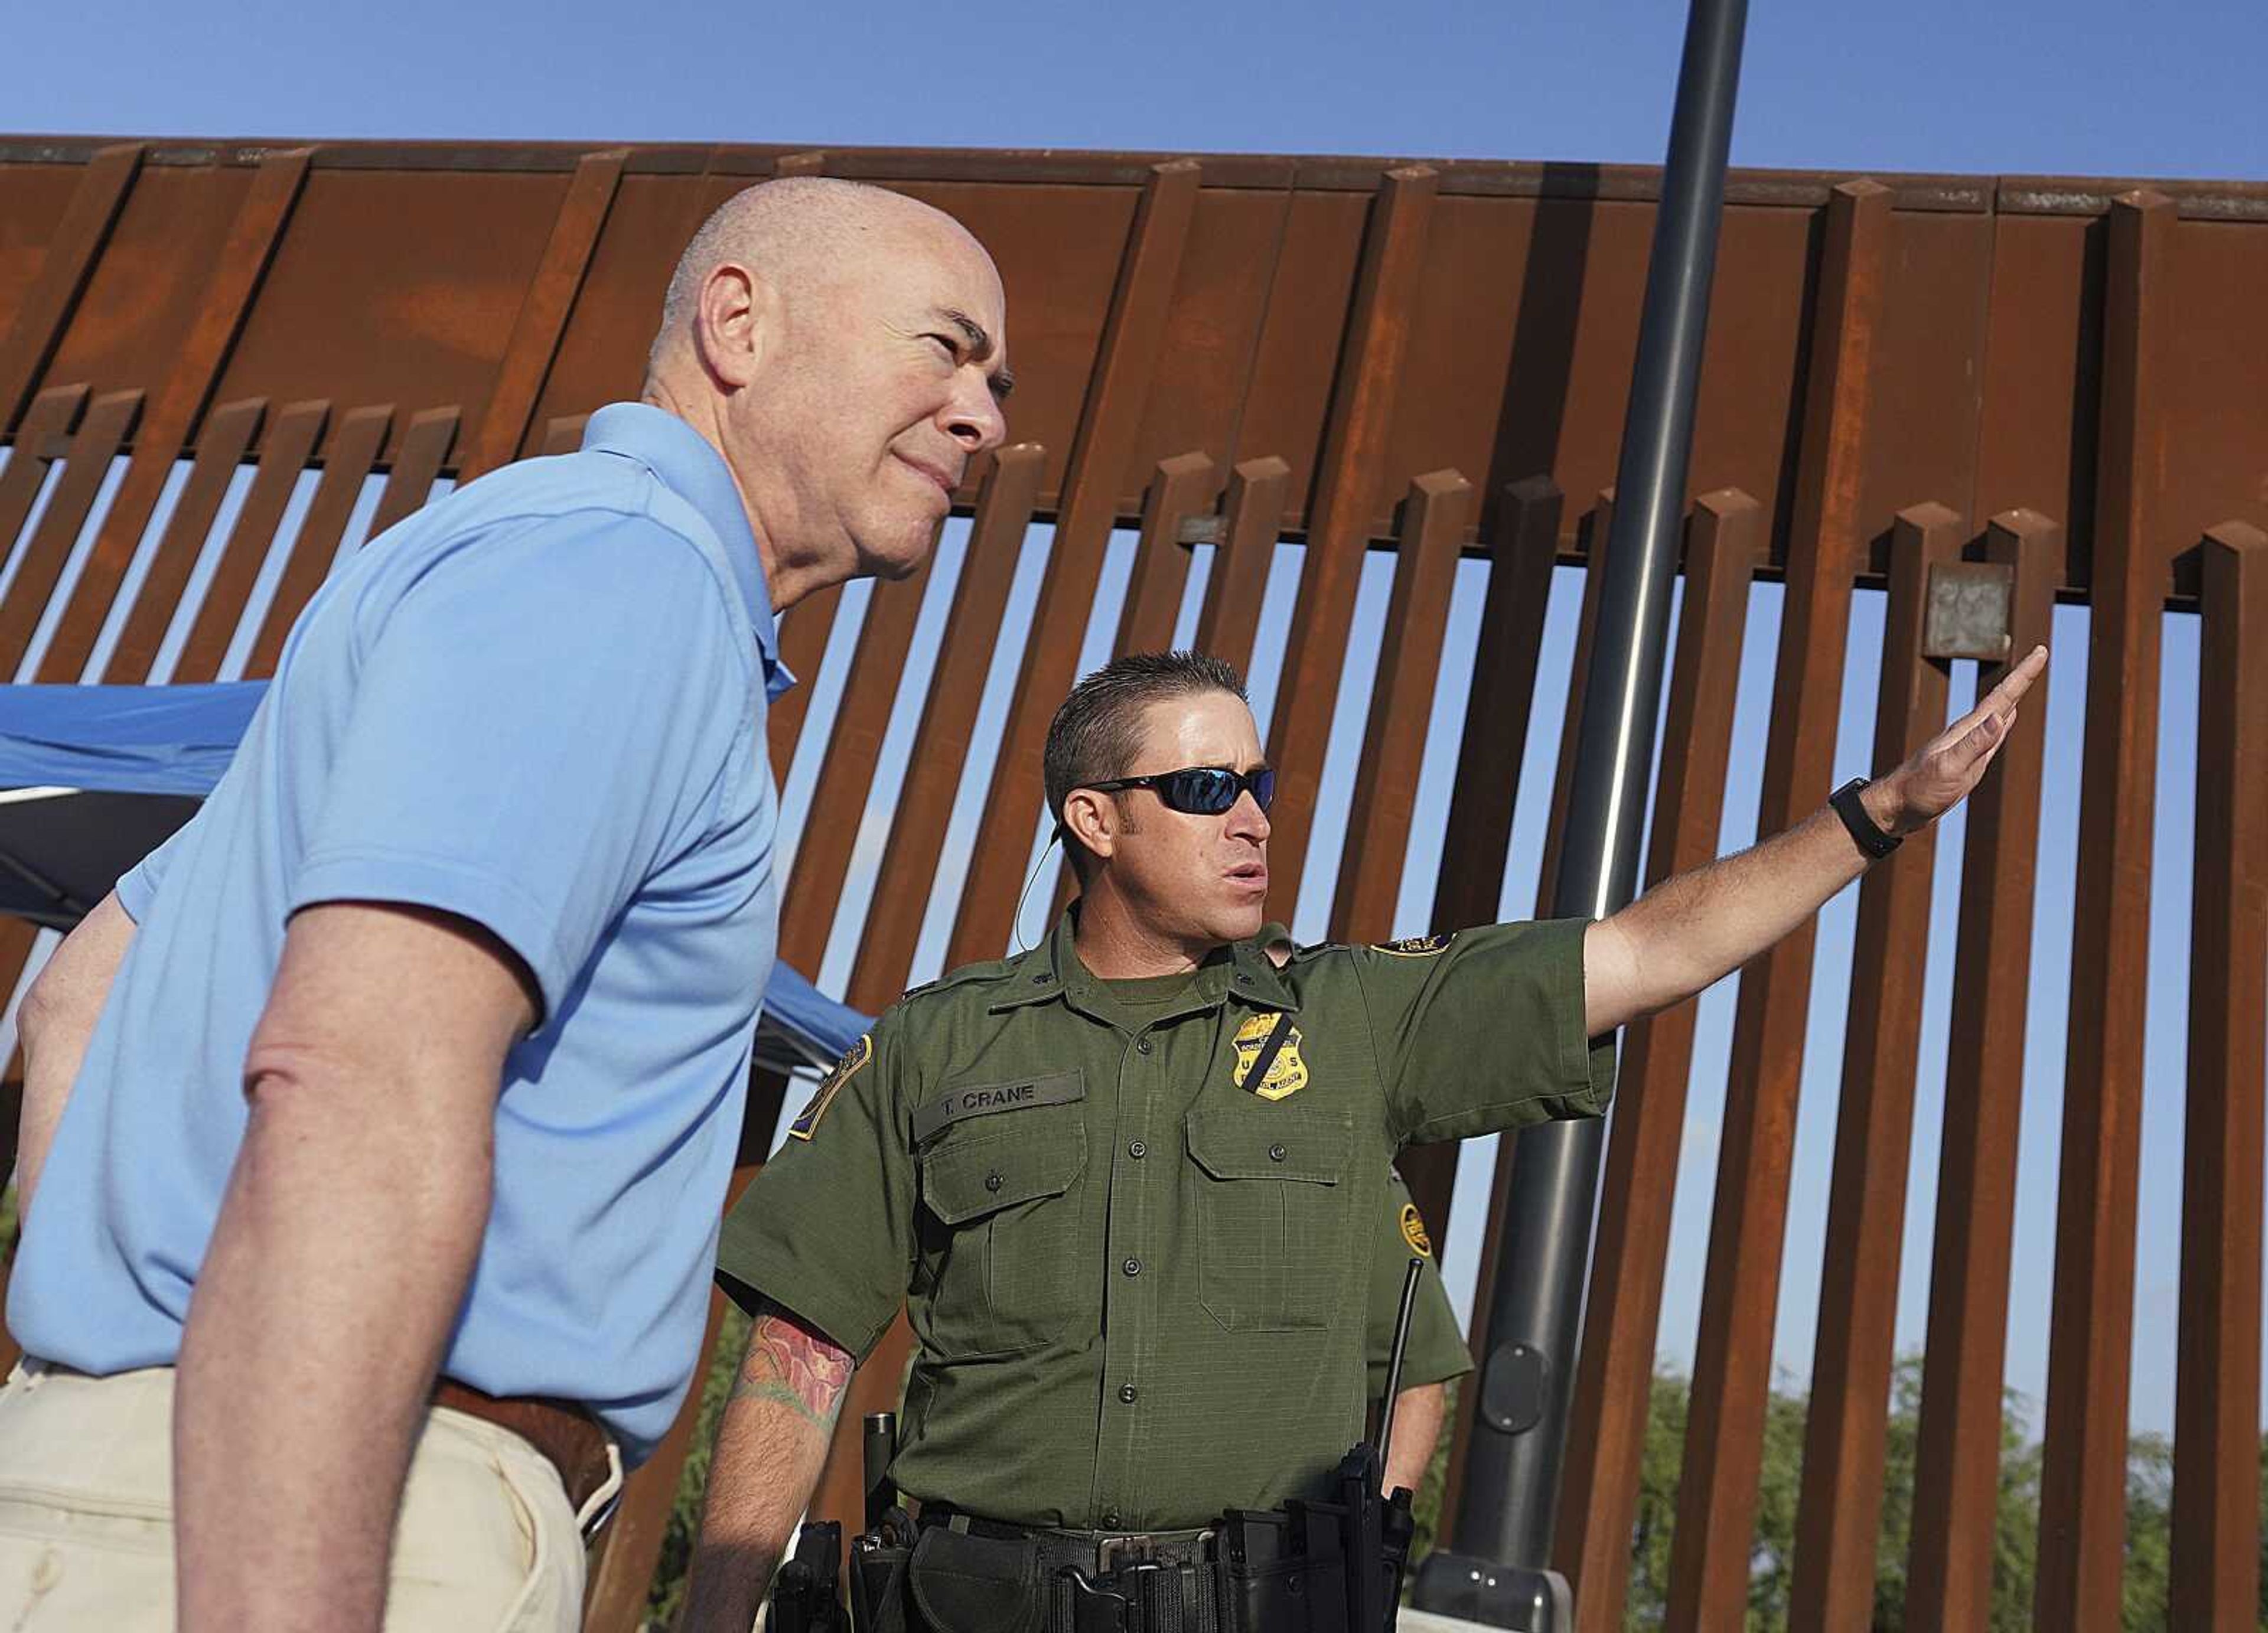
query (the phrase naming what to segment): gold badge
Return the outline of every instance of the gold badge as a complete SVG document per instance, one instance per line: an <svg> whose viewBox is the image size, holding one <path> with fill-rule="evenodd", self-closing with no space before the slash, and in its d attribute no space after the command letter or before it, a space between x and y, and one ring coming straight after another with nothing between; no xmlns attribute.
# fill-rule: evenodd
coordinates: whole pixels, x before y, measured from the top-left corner
<svg viewBox="0 0 2268 1633"><path fill-rule="evenodd" d="M1372 950L1398 956L1410 957L1428 956L1438 953L1446 949L1454 938L1454 931L1405 938L1373 945Z"/></svg>
<svg viewBox="0 0 2268 1633"><path fill-rule="evenodd" d="M790 1136L807 1142L813 1138L817 1126L836 1092L871 1060L873 1054L872 1034L863 1034L827 1073L810 1100L790 1125Z"/></svg>
<svg viewBox="0 0 2268 1633"><path fill-rule="evenodd" d="M1238 1087L1249 1087L1257 1097L1271 1101L1283 1100L1306 1085L1310 1076L1300 1053L1302 1035L1296 1026L1288 1026L1272 1059L1267 1062L1258 1084L1247 1084L1281 1017L1277 1011L1254 1013L1241 1025L1232 1041L1237 1056L1232 1079Z"/></svg>
<svg viewBox="0 0 2268 1633"><path fill-rule="evenodd" d="M1421 1213L1415 1204L1405 1203L1401 1210L1400 1226L1406 1242L1414 1252L1429 1259L1432 1257L1432 1247Z"/></svg>

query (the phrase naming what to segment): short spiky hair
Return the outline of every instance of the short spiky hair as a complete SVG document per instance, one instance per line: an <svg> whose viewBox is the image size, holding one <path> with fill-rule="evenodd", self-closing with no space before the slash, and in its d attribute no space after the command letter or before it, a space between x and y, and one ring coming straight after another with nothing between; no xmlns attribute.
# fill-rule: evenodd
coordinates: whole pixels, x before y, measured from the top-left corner
<svg viewBox="0 0 2268 1633"><path fill-rule="evenodd" d="M1248 703L1244 679L1233 664L1198 651L1180 651L1160 653L1131 654L1114 659L1078 682L1053 717L1042 756L1045 795L1049 813L1061 823L1066 796L1073 789L1128 775L1130 761L1140 746L1142 712L1152 702L1204 692L1221 691ZM1076 866L1086 865L1085 850L1066 835L1065 843Z"/></svg>

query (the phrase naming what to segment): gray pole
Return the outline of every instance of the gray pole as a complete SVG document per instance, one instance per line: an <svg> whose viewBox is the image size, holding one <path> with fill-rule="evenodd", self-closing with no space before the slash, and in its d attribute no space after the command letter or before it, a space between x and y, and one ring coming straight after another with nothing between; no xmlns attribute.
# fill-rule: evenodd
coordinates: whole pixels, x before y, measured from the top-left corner
<svg viewBox="0 0 2268 1633"><path fill-rule="evenodd" d="M1619 463L1616 491L1557 880L1546 882L1554 916L1606 916L1634 896L1665 661L1667 629L1745 21L1746 0L1692 0ZM1604 1127L1587 1119L1526 1129L1517 1136L1473 1433L1454 1542L1456 1552L1531 1569L1549 1564Z"/></svg>

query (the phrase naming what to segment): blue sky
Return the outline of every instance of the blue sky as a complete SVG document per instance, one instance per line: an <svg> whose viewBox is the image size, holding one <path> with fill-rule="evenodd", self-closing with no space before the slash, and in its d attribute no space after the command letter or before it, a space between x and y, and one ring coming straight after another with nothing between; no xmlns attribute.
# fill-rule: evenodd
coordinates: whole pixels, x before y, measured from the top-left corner
<svg viewBox="0 0 2268 1633"><path fill-rule="evenodd" d="M1314 151L1655 163L1662 157L1684 11L1662 0L1476 6L1002 4L963 11L902 5L703 8L666 0L644 4L162 5L129 0L98 8L33 7L13 18L0 78L9 128L21 132L425 138L465 137ZM2215 0L2142 13L2095 0L1857 8L1760 0L1751 10L1733 160L1743 166L2268 179L2268 104L2257 93L2257 65L2268 57L2268 9ZM2036 1399L2043 1383L2086 614L2063 610L2045 719L2051 739L2033 1001L2025 1104L2009 1380ZM2135 1362L2137 1426L2170 1424L2192 738L2184 709L2169 707L2162 740ZM1797 1378L1808 1372L1854 897L1829 908L1822 937L1776 1360ZM1674 1359L1690 1356L1732 1001L1730 984L1705 997L1661 1347ZM1942 835L1899 1331L1902 1346L1921 1342L1960 827ZM1506 913L1528 911L1579 583L1563 573L1550 621ZM1478 604L1475 578L1454 610L1401 927L1421 930L1436 858L1424 829L1446 790ZM1865 769L1880 601L1859 598L1837 776ZM1777 596L1763 592L1754 610L1734 753L1760 766ZM1452 1284L1465 1293L1491 1153L1476 1142L1447 1233ZM1268 708L1296 555L1285 552L1256 669L1256 704ZM1343 779L1359 739L1369 659L1359 654L1342 702L1331 761ZM2194 693L2195 622L2168 621L2164 679L2169 704ZM935 959L966 848L966 812L952 834L924 959ZM956 557L948 539L909 680L924 679ZM1754 779L1734 776L1723 834L1728 846L1754 836ZM824 725L848 655L846 630L818 677L814 725ZM826 974L839 981L863 901L855 878ZM865 850L880 839L901 761L891 762L868 814ZM1308 883L1327 890L1339 834L1324 821ZM1366 584L1361 620L1374 628L1391 566L1381 557ZM1035 540L1010 624L1027 620L1042 540ZM806 755L787 783L791 822L816 769ZM901 707L888 752L903 755L917 701ZM1319 938L1323 905L1311 894L1297 928ZM985 719L996 721L1008 675L995 673Z"/></svg>

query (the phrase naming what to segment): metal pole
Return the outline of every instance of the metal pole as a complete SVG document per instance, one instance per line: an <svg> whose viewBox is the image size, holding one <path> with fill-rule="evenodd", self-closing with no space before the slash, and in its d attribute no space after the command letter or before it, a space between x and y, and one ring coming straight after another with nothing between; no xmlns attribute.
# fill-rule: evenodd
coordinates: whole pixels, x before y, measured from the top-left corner
<svg viewBox="0 0 2268 1633"><path fill-rule="evenodd" d="M1585 695L1560 873L1549 896L1554 916L1605 916L1633 898L1653 751L1690 450L1744 29L1746 0L1692 0L1619 464L1614 513ZM1529 1569L1548 1565L1603 1138L1603 1123L1587 1120L1531 1128L1518 1135L1484 1349L1482 1410L1476 1412L1455 1537L1456 1551Z"/></svg>

